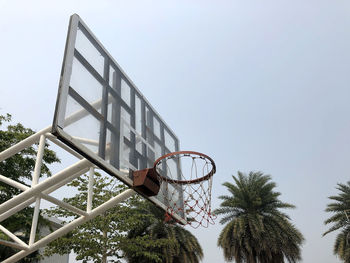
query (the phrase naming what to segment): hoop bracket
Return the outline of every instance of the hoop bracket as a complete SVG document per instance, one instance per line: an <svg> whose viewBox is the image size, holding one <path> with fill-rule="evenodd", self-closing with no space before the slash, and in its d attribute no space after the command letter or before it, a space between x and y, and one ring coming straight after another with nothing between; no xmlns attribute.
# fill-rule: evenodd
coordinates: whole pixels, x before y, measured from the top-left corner
<svg viewBox="0 0 350 263"><path fill-rule="evenodd" d="M160 183L155 173L153 168L149 168L145 169L136 171L133 171L133 189L146 195L147 196L154 196L158 194L160 187Z"/></svg>

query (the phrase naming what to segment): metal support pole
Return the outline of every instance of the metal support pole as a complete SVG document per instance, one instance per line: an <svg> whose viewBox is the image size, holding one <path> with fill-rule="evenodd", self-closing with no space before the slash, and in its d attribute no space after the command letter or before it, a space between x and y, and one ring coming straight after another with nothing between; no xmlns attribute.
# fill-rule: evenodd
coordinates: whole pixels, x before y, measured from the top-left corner
<svg viewBox="0 0 350 263"><path fill-rule="evenodd" d="M14 241L18 244L27 249L29 248L27 244L24 242L11 232L1 225L0 226L0 230L8 236Z"/></svg>
<svg viewBox="0 0 350 263"><path fill-rule="evenodd" d="M88 216L83 216L75 220L59 229L31 245L28 250L19 252L18 253L3 261L3 263L13 263L17 261L42 247L46 245L50 242L66 234L72 230L76 227L90 220L103 213L107 210L113 207L119 203L122 202L136 193L133 189L128 189L117 196L111 199L105 203L99 206L91 211Z"/></svg>
<svg viewBox="0 0 350 263"><path fill-rule="evenodd" d="M17 153L30 146L38 141L41 135L46 133L50 131L51 130L51 126L48 127L30 136L22 141L11 147L7 149L0 153L0 162Z"/></svg>
<svg viewBox="0 0 350 263"><path fill-rule="evenodd" d="M94 169L92 166L89 171L89 175L88 190L87 207L87 212L91 212L92 208L93 193L94 177Z"/></svg>
<svg viewBox="0 0 350 263"><path fill-rule="evenodd" d="M79 159L83 159L83 158L80 154L76 152L66 145L57 139L58 138L50 133L46 133L45 135L47 139L48 139L55 144L66 151L74 156Z"/></svg>
<svg viewBox="0 0 350 263"><path fill-rule="evenodd" d="M27 250L28 248L28 246L23 246L17 243L12 242L4 240L0 240L0 245L4 245L10 247L21 250Z"/></svg>
<svg viewBox="0 0 350 263"><path fill-rule="evenodd" d="M33 187L38 184L40 175L41 173L42 161L44 153L45 146L46 140L45 135L41 135L40 138L36 160L33 176L32 183L32 187ZM36 200L33 216L31 230L30 234L29 245L31 245L34 243L35 239L38 221L39 214L40 210L40 205L41 201L40 197L37 197Z"/></svg>
<svg viewBox="0 0 350 263"><path fill-rule="evenodd" d="M38 149L35 166L33 176L32 182L32 186L34 186L38 184L39 179L41 171L43 155L44 155L44 151L45 147L46 139L45 135L41 135L40 138Z"/></svg>

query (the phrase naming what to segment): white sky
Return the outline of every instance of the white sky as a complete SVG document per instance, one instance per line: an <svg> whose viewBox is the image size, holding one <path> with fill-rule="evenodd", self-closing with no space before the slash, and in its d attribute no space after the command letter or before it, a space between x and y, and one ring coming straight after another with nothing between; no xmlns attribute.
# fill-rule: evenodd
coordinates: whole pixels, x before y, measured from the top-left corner
<svg viewBox="0 0 350 263"><path fill-rule="evenodd" d="M350 90L348 86L350 82L350 2L341 0L251 1L107 1L34 1L0 0L0 114L12 113L15 121L37 130L50 125L52 121L69 17L73 12L79 14L179 138L182 150L194 150L206 153L216 161L217 169L213 190L213 207L219 207L218 196L226 193L223 183L239 170L245 172L260 170L272 176L282 194L281 199L296 205L297 209L288 212L297 228L304 234L306 241L302 249L303 261L324 263L339 262L332 254L334 235L322 237L327 228L322 222L329 216L324 211L330 195L336 195L335 184L348 182L350 171ZM222 251L215 246L222 226L218 223L208 228L194 231L205 251L204 263L223 262Z"/></svg>

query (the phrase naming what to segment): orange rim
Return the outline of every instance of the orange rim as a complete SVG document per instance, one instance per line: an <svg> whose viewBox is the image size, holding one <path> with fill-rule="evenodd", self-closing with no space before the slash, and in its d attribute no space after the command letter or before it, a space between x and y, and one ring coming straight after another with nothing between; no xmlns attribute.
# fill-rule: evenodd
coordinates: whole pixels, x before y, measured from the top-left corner
<svg viewBox="0 0 350 263"><path fill-rule="evenodd" d="M159 177L164 181L171 183L178 184L193 184L201 182L208 179L215 174L216 170L216 166L214 161L208 156L202 153L191 151L179 151L175 152L169 153L159 158L154 162L154 166L153 167L154 171L157 175ZM212 167L211 171L207 174L199 178L192 180L176 180L165 177L158 173L157 169L156 169L159 164L164 160L170 159L171 156L176 156L174 155L178 155L189 156L194 155L199 156L196 158L202 158L209 161L211 163Z"/></svg>

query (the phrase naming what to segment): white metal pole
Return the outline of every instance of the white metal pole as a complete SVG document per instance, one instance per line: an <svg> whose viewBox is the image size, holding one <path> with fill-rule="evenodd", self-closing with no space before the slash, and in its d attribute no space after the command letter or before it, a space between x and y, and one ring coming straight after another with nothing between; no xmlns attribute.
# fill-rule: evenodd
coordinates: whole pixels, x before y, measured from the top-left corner
<svg viewBox="0 0 350 263"><path fill-rule="evenodd" d="M80 143L92 145L97 146L99 145L99 141L85 138L77 137L72 137L74 140Z"/></svg>
<svg viewBox="0 0 350 263"><path fill-rule="evenodd" d="M15 235L11 232L1 225L0 226L0 230L8 236L14 241L20 245L27 248L28 250L29 246Z"/></svg>
<svg viewBox="0 0 350 263"><path fill-rule="evenodd" d="M7 177L0 174L0 181L1 181L9 185L19 189L20 190L24 191L28 189L29 189L31 188L18 182Z"/></svg>
<svg viewBox="0 0 350 263"><path fill-rule="evenodd" d="M21 250L25 250L29 248L28 247L27 245L25 246L20 245L17 243L12 242L4 240L0 240L0 245L3 245L14 248Z"/></svg>
<svg viewBox="0 0 350 263"><path fill-rule="evenodd" d="M54 185L45 190L44 191L45 194L49 194L54 191L70 182L83 174L89 171L89 169L92 164L90 164L79 171L70 175L66 178Z"/></svg>
<svg viewBox="0 0 350 263"><path fill-rule="evenodd" d="M110 208L121 202L122 202L136 193L133 189L129 189L96 208L92 210L89 216L83 216L75 220L59 229L31 245L28 250L19 252L18 253L3 261L3 263L14 263L33 252L46 245L50 242L66 234L72 230L76 227L90 220L103 213Z"/></svg>
<svg viewBox="0 0 350 263"><path fill-rule="evenodd" d="M41 135L39 144L38 149L34 170L32 182L32 187L33 187L38 184L39 178L41 173L42 161L44 153L45 146L46 140L45 135ZM40 197L37 197L36 200L33 216L31 230L30 234L29 245L33 244L35 240L36 233L40 209L40 205L41 201Z"/></svg>
<svg viewBox="0 0 350 263"><path fill-rule="evenodd" d="M92 166L89 171L89 175L88 190L87 207L87 212L91 212L92 208L93 193L94 179L94 169Z"/></svg>
<svg viewBox="0 0 350 263"><path fill-rule="evenodd" d="M32 197L42 192L49 187L59 182L69 176L73 173L77 173L78 172L84 168L92 165L87 159L83 159L74 164L42 182L28 190L16 196L0 205L0 215L15 206L16 206Z"/></svg>
<svg viewBox="0 0 350 263"><path fill-rule="evenodd" d="M65 144L58 140L56 136L55 136L50 133L46 133L45 135L50 141L54 143L58 146L66 151L79 159L83 159L83 158L80 154L73 150Z"/></svg>
<svg viewBox="0 0 350 263"><path fill-rule="evenodd" d="M32 135L18 143L11 147L7 149L0 153L0 162L17 153L30 146L38 141L41 135L46 133L50 131L51 130L51 126L48 127Z"/></svg>
<svg viewBox="0 0 350 263"><path fill-rule="evenodd" d="M37 196L35 203L35 204L32 221L30 236L29 241L29 245L33 244L35 240L36 233L38 221L40 209L41 199L38 197Z"/></svg>
<svg viewBox="0 0 350 263"><path fill-rule="evenodd" d="M46 139L45 135L41 135L40 138L37 155L34 170L32 182L32 186L34 186L38 184L39 179L41 171L43 155L44 155L44 151L45 147Z"/></svg>

